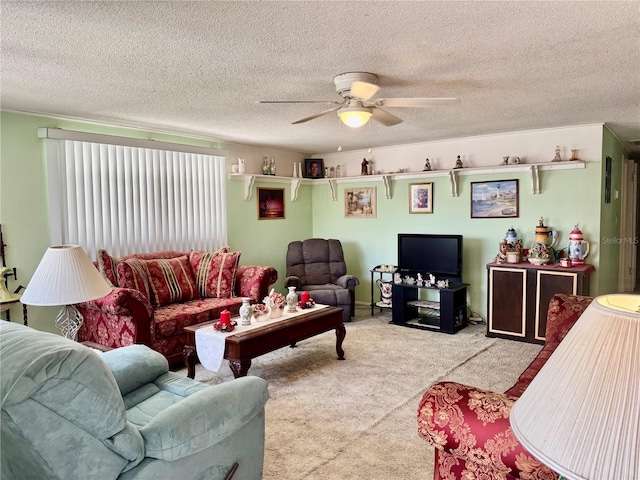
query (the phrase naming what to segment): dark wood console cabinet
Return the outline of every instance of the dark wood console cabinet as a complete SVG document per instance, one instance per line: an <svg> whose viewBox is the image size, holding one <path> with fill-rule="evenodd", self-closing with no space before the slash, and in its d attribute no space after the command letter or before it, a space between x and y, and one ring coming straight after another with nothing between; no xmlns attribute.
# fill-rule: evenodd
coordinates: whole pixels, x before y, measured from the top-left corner
<svg viewBox="0 0 640 480"><path fill-rule="evenodd" d="M393 297L392 308L392 323L409 327L432 330L452 334L467 326L468 321L467 310L467 284L452 284L447 288L426 287L413 284L401 283L393 285L392 292ZM419 301L419 293L420 289L425 289L438 291L439 301Z"/></svg>
<svg viewBox="0 0 640 480"><path fill-rule="evenodd" d="M533 343L544 343L548 306L553 295L557 293L584 295L589 295L589 282L588 275L596 269L591 265L564 267L553 265L535 266L527 262L515 264L501 264L491 263L487 264L488 278L487 336L505 338Z"/></svg>

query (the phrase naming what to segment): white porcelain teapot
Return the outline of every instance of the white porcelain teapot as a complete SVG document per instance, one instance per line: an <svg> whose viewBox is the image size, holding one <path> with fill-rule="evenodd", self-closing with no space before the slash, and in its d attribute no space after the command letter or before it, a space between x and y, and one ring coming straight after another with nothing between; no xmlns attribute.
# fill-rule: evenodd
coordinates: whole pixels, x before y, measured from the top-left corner
<svg viewBox="0 0 640 480"><path fill-rule="evenodd" d="M583 265L585 260L589 253L589 241L584 240L582 232L579 230L578 225L575 225L574 230L571 231L569 236L568 255L572 265Z"/></svg>

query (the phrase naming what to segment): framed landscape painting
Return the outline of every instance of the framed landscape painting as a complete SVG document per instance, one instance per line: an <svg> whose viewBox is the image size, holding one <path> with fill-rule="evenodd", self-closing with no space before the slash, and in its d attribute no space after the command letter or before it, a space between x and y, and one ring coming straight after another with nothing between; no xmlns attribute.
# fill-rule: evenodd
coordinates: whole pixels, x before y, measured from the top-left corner
<svg viewBox="0 0 640 480"><path fill-rule="evenodd" d="M515 218L519 216L519 202L518 179L512 180L495 181L479 182L471 182L471 218Z"/></svg>
<svg viewBox="0 0 640 480"><path fill-rule="evenodd" d="M345 218L376 218L376 187L370 187L368 188L359 188L345 189Z"/></svg>
<svg viewBox="0 0 640 480"><path fill-rule="evenodd" d="M279 219L285 219L284 194L284 188L257 188L258 206L258 220Z"/></svg>
<svg viewBox="0 0 640 480"><path fill-rule="evenodd" d="M409 184L409 214L418 214L422 213L427 214L433 213L433 183L421 183L417 184Z"/></svg>

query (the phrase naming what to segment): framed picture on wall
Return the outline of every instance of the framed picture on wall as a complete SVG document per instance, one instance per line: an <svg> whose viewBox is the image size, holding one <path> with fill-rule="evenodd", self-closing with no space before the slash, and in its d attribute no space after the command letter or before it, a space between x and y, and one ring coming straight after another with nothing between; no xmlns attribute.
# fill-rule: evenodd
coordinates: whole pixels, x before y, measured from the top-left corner
<svg viewBox="0 0 640 480"><path fill-rule="evenodd" d="M416 184L409 184L409 214L429 214L433 213L433 183L418 183Z"/></svg>
<svg viewBox="0 0 640 480"><path fill-rule="evenodd" d="M471 218L515 218L519 216L519 202L518 179L512 180L495 181L479 182L471 182Z"/></svg>
<svg viewBox="0 0 640 480"><path fill-rule="evenodd" d="M344 200L345 198L345 218L376 218L377 211L376 208L376 187L369 187L367 188L357 188L345 189Z"/></svg>
<svg viewBox="0 0 640 480"><path fill-rule="evenodd" d="M305 167L304 172L304 178L313 178L311 179L320 178L324 178L324 164L323 159L305 159L304 162Z"/></svg>
<svg viewBox="0 0 640 480"><path fill-rule="evenodd" d="M257 190L258 214L258 220L282 219L286 218L285 217L284 188L259 188Z"/></svg>

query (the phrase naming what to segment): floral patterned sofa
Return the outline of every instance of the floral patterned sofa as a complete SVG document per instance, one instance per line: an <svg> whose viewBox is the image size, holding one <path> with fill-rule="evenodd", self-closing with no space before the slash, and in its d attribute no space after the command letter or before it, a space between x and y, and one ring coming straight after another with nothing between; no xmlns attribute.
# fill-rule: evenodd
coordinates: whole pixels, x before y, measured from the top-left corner
<svg viewBox="0 0 640 480"><path fill-rule="evenodd" d="M435 447L434 479L477 479L492 480L503 479L550 480L559 478L557 474L534 458L516 439L509 424L509 412L516 399L521 395L580 316L592 301L592 297L556 294L549 305L545 345L537 356L520 376L515 385L503 394L451 382L439 382L432 385L423 396L418 408L418 434Z"/></svg>
<svg viewBox="0 0 640 480"><path fill-rule="evenodd" d="M118 258L111 257L104 249L98 252L97 267L113 288L110 294L100 299L76 305L85 320L78 334L78 340L94 342L107 347L116 348L136 343L144 344L161 353L173 364L182 360L182 351L186 338L183 327L217 318L222 310L226 309L237 315L241 302L241 297L249 297L254 302L259 302L268 294L269 286L277 281L278 275L273 266L238 266L240 252L230 252L227 246L215 252L192 251L188 252L170 251L134 254Z"/></svg>

